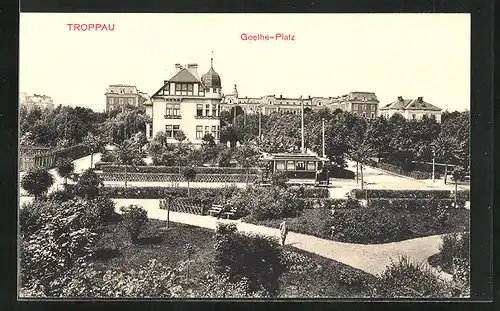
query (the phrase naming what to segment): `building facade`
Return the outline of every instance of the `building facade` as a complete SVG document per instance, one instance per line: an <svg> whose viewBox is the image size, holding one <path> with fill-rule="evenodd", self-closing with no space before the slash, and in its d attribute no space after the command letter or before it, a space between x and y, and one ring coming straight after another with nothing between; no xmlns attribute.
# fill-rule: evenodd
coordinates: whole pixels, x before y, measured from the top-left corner
<svg viewBox="0 0 500 311"><path fill-rule="evenodd" d="M199 78L197 64L188 64L187 66L175 65L176 73L173 77L168 80L164 81L163 86L144 104L146 107L146 114L150 117L152 121L146 124L146 132L148 139L154 138L157 133L161 131L166 133L167 137L167 142L176 142L175 136L178 131L183 131L189 141L196 145L201 145L204 134L211 134L218 143L220 136L220 122L221 100L222 96L221 89L221 81L220 77L213 69L213 59L209 71Z"/></svg>
<svg viewBox="0 0 500 311"><path fill-rule="evenodd" d="M129 85L123 84L115 84L108 87L105 94L106 100L106 112L122 109L126 106L130 106L137 107L144 104L149 98L147 94L139 91L136 86Z"/></svg>
<svg viewBox="0 0 500 311"><path fill-rule="evenodd" d="M41 109L54 109L54 106L53 99L49 96L37 94L29 95L25 92L21 92L20 95L19 99L20 101L20 105L25 107L30 110L35 108L36 107L40 108Z"/></svg>
<svg viewBox="0 0 500 311"><path fill-rule="evenodd" d="M351 93L334 98L333 97L330 108L334 110L339 109L343 111L348 112L361 117L371 119L378 117L378 106L379 102L375 93L369 92L349 92Z"/></svg>
<svg viewBox="0 0 500 311"><path fill-rule="evenodd" d="M398 96L397 100L386 105L380 108L380 113L382 117L388 118L397 113L401 115L408 120L420 120L425 117L432 118L436 120L437 122L441 122L442 109L424 101L422 96L415 99L405 99L401 96Z"/></svg>
<svg viewBox="0 0 500 311"><path fill-rule="evenodd" d="M303 101L304 109L308 108L312 110L318 110L327 108L331 105L332 98L318 97L297 98L283 97L281 94L278 98L274 95L268 95L261 97L239 97L238 95L237 86L235 85L232 94L224 95L221 101L221 107L222 111L227 111L234 112L237 107L241 108L242 112L249 114L261 113L265 115L268 115L272 113L283 113L300 114L301 110L301 103Z"/></svg>

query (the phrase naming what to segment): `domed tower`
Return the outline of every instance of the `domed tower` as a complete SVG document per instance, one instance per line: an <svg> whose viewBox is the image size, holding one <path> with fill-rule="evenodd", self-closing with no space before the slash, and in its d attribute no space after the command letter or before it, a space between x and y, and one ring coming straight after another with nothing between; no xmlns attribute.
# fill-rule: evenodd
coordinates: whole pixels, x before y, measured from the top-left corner
<svg viewBox="0 0 500 311"><path fill-rule="evenodd" d="M221 95L221 81L220 77L215 71L213 68L213 58L211 58L211 66L208 72L203 75L201 79L201 80L203 84L207 89L207 91L211 93L216 94L220 97Z"/></svg>

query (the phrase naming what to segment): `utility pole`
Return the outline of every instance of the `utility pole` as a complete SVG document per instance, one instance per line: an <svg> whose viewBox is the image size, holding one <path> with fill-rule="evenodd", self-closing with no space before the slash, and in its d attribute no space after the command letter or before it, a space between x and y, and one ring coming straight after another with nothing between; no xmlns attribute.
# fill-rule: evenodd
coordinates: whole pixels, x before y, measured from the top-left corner
<svg viewBox="0 0 500 311"><path fill-rule="evenodd" d="M322 155L324 159L326 157L325 146L325 120L323 117L322 122Z"/></svg>
<svg viewBox="0 0 500 311"><path fill-rule="evenodd" d="M301 101L301 138L302 136L301 145L301 149L302 153L305 153L304 138L304 109L302 96L300 97Z"/></svg>
<svg viewBox="0 0 500 311"><path fill-rule="evenodd" d="M432 166L432 182L435 183L435 152L436 151L432 150L433 155Z"/></svg>

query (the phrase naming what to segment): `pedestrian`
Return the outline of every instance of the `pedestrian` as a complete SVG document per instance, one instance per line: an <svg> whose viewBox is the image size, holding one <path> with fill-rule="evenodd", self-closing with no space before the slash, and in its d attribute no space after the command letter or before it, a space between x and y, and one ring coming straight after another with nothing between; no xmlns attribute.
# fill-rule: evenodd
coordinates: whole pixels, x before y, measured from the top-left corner
<svg viewBox="0 0 500 311"><path fill-rule="evenodd" d="M279 226L281 236L281 240L283 247L285 244L285 242L288 231L288 228L286 223L286 219L284 219L284 220Z"/></svg>

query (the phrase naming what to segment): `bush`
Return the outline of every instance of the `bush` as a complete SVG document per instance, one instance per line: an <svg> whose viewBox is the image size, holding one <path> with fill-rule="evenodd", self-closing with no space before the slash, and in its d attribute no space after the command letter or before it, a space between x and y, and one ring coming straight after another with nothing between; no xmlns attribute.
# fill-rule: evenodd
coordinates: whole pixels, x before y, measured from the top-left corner
<svg viewBox="0 0 500 311"><path fill-rule="evenodd" d="M240 217L248 215L248 217L255 221L269 219L277 219L285 217L291 217L296 216L298 212L304 209L304 200L297 198L296 193L287 189L276 187L267 188L255 187L249 187L232 198L231 203L237 212L237 216Z"/></svg>
<svg viewBox="0 0 500 311"><path fill-rule="evenodd" d="M403 198L410 199L451 199L451 191L447 190L396 190L374 189L352 189L350 195L354 198L361 199L365 199L366 195L366 191L368 191L368 199L377 198L383 198L388 199L392 198L403 199Z"/></svg>
<svg viewBox="0 0 500 311"><path fill-rule="evenodd" d="M406 210L431 209L435 210L440 209L451 209L455 208L454 199L442 199L438 200L430 199L369 199L369 203L370 207L375 208L405 209ZM457 201L457 208L465 208L465 201Z"/></svg>
<svg viewBox="0 0 500 311"><path fill-rule="evenodd" d="M470 190L458 190L457 193L457 200L471 201L470 200Z"/></svg>
<svg viewBox="0 0 500 311"><path fill-rule="evenodd" d="M447 297L451 296L449 284L443 281L425 264L410 262L407 257L402 257L396 262L392 262L382 274L376 285L375 291L377 297L390 298L432 298Z"/></svg>
<svg viewBox="0 0 500 311"><path fill-rule="evenodd" d="M100 224L104 225L105 224L110 221L111 218L115 212L115 203L110 199L106 197L97 197L90 200L90 208L94 210L98 220Z"/></svg>
<svg viewBox="0 0 500 311"><path fill-rule="evenodd" d="M22 177L21 184L22 188L26 190L29 194L34 196L37 199L41 195L46 192L53 185L54 181L53 177L47 170L43 169L37 169L28 172Z"/></svg>
<svg viewBox="0 0 500 311"><path fill-rule="evenodd" d="M75 190L73 185L64 185L66 186L62 189L56 190L52 192L47 195L46 199L50 201L58 201L62 202L70 200L74 198L75 198Z"/></svg>
<svg viewBox="0 0 500 311"><path fill-rule="evenodd" d="M470 284L470 235L467 231L466 233L446 235L442 237L442 244L440 245L439 260L441 268L454 276L455 281L468 285Z"/></svg>
<svg viewBox="0 0 500 311"><path fill-rule="evenodd" d="M116 161L116 159L115 155L111 152L107 150L104 150L101 155L101 159L100 160L101 162L105 162L112 163ZM96 164L97 166L97 163Z"/></svg>
<svg viewBox="0 0 500 311"><path fill-rule="evenodd" d="M360 290L368 286L368 281L366 277L362 272L358 270L342 268L339 273L339 279L338 279L340 283L350 287L353 287L359 290Z"/></svg>
<svg viewBox="0 0 500 311"><path fill-rule="evenodd" d="M215 246L214 269L216 273L227 277L232 281L237 281L243 278L248 279L251 291L257 291L263 288L272 296L276 296L279 284L279 277L284 271L282 256L276 240L271 238L257 235L246 235L238 233L235 224L225 224L219 223L216 229L215 238L216 242Z"/></svg>
<svg viewBox="0 0 500 311"><path fill-rule="evenodd" d="M126 207L122 206L120 209L132 242L135 243L141 232L144 228L148 222L147 211L140 206L136 205L130 205Z"/></svg>
<svg viewBox="0 0 500 311"><path fill-rule="evenodd" d="M96 197L100 195L101 189L103 185L102 181L96 173L92 169L88 169L83 172L79 178L75 187L75 194L80 197L91 199Z"/></svg>
<svg viewBox="0 0 500 311"><path fill-rule="evenodd" d="M299 187L290 187L290 191L292 191L296 193L299 199L300 198L327 198L329 197L329 193L328 189L324 188L318 188L306 187L303 186Z"/></svg>

